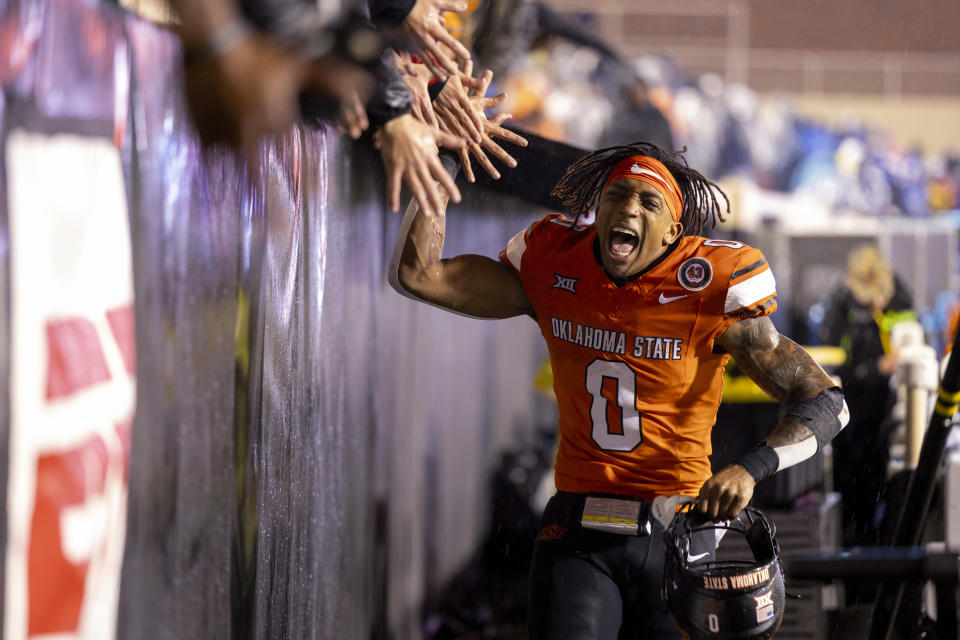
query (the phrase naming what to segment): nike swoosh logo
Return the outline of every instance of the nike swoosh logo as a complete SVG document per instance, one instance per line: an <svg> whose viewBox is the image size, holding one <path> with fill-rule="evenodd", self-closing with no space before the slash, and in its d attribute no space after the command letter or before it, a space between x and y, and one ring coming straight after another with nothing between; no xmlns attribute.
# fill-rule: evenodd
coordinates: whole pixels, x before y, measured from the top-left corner
<svg viewBox="0 0 960 640"><path fill-rule="evenodd" d="M702 558L710 555L710 552L705 552L695 556L691 555L690 556L688 552L687 562L694 562Z"/></svg>
<svg viewBox="0 0 960 640"><path fill-rule="evenodd" d="M687 297L686 294L678 296L670 297L665 297L663 293L660 293L659 300L660 304L664 304L681 299Z"/></svg>

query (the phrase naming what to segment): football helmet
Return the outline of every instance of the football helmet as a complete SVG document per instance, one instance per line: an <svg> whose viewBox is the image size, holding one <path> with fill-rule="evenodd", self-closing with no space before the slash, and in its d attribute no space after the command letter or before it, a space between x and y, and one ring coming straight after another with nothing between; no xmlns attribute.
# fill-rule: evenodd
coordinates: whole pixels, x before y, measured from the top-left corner
<svg viewBox="0 0 960 640"><path fill-rule="evenodd" d="M689 640L765 640L771 638L781 625L785 604L785 589L774 525L761 511L748 507L736 518L726 522L706 523L686 506L673 519L665 532L666 559L664 581L664 595L675 622ZM690 556L691 534L712 529L715 534L743 535L753 559L693 562Z"/></svg>

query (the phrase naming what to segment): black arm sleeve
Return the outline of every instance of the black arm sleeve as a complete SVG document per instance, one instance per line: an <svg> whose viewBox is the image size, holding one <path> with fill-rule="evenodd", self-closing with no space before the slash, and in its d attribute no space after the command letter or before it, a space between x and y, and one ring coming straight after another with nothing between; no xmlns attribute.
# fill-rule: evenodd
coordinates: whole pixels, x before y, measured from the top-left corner
<svg viewBox="0 0 960 640"><path fill-rule="evenodd" d="M304 50L309 53L311 42L326 24L311 0L238 0L241 11L254 27L268 34L284 47Z"/></svg>
<svg viewBox="0 0 960 640"><path fill-rule="evenodd" d="M407 16L415 5L416 0L368 0L368 7L371 21L378 28L393 28L400 24Z"/></svg>
<svg viewBox="0 0 960 640"><path fill-rule="evenodd" d="M376 91L367 104L366 109L371 125L380 126L393 119L411 111L412 98L402 78L391 51L385 51L382 55L375 71L376 83Z"/></svg>
<svg viewBox="0 0 960 640"><path fill-rule="evenodd" d="M428 86L428 94L431 102L435 100L438 96L445 86L449 78L441 80L439 80L433 83Z"/></svg>

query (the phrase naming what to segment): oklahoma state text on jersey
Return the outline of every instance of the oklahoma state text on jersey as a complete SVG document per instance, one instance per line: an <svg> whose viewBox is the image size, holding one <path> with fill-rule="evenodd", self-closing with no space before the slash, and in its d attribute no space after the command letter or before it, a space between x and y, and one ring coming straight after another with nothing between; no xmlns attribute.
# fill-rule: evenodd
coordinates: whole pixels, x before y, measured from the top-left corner
<svg viewBox="0 0 960 640"><path fill-rule="evenodd" d="M571 222L553 213L514 237L499 257L517 270L549 349L559 407L560 442L556 464L556 485L562 491L629 494L651 499L657 495L695 494L710 475L711 432L721 398L722 370L728 356L713 354L714 340L731 324L744 318L768 315L776 309L775 281L762 252L738 242L684 236L670 254L639 277L620 288L612 283L594 254L595 226L571 228Z"/></svg>

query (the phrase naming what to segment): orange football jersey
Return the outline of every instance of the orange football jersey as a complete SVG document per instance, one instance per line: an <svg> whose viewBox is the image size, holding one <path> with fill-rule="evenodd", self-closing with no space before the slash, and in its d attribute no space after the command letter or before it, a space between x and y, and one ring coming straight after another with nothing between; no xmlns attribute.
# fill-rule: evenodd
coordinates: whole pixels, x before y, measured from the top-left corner
<svg viewBox="0 0 960 640"><path fill-rule="evenodd" d="M671 253L640 276L619 288L609 279L594 252L596 229L593 225L571 228L573 222L553 213L515 236L499 257L518 272L549 350L559 408L560 439L556 463L556 486L563 491L627 494L651 499L657 495L696 494L710 475L711 432L721 397L723 368L728 356L713 353L714 341L729 325L743 318L768 315L776 309L775 281L762 252L736 241L683 237Z"/></svg>

